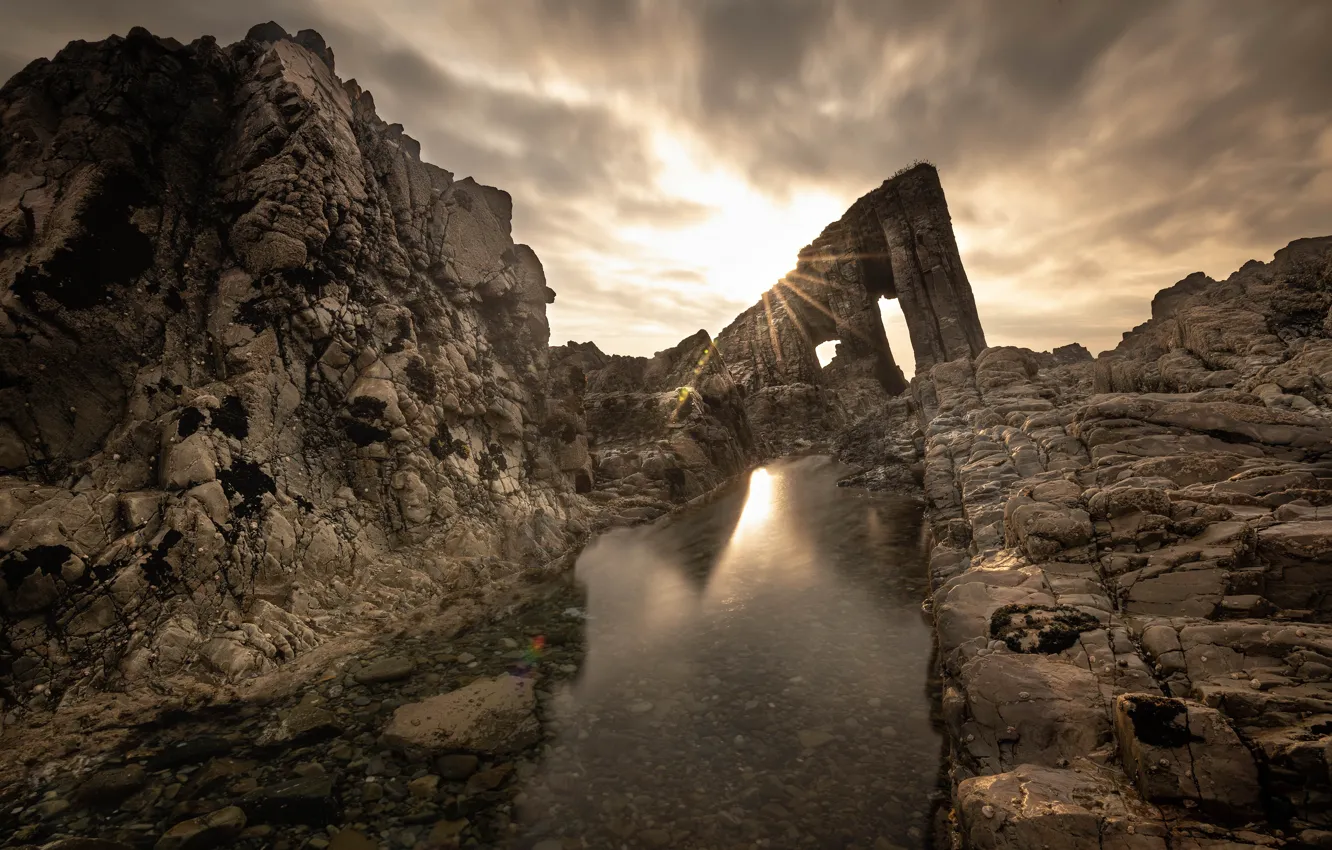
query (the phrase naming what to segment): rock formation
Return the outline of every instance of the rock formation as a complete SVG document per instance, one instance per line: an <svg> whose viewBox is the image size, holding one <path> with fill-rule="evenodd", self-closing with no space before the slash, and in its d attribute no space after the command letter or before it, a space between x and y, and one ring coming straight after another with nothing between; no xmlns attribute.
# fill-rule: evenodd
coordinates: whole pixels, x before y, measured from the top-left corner
<svg viewBox="0 0 1332 850"><path fill-rule="evenodd" d="M1156 295L1150 319L1097 359L1076 342L1048 352L986 346L934 168L917 165L866 196L801 253L798 267L717 337L758 434L780 448L821 443L861 470L845 484L923 493L953 797L952 838L962 848L1332 847L1332 426L1332 238L1300 240L1218 283L1198 272ZM875 301L900 298L918 361L908 394L884 338ZM842 340L832 364L820 370L813 347L833 337Z"/></svg>
<svg viewBox="0 0 1332 850"><path fill-rule="evenodd" d="M1306 239L1283 248L1270 263L1251 262L1222 283L1195 274L1157 295L1150 320L1094 362L1065 348L1049 356L1004 346L936 365L912 383L924 434L933 599L960 840L963 847L1154 848L1326 847L1332 839L1332 512L1332 239Z"/></svg>
<svg viewBox="0 0 1332 850"><path fill-rule="evenodd" d="M631 516L655 516L673 503L699 496L741 472L759 459L760 451L749 426L743 396L709 334L704 329L650 358L605 355L592 343L572 343L552 350L552 381L560 385L559 395L573 399L578 410L569 417L571 430L586 432L584 452L576 459L580 490L589 491L596 501L624 499Z"/></svg>
<svg viewBox="0 0 1332 850"><path fill-rule="evenodd" d="M156 682L183 670L216 683L268 670L359 620L379 621L476 585L495 586L570 549L592 526L652 518L739 473L764 453L819 442L862 469L848 482L923 494L952 805L946 828L957 847L1146 850L1332 847L1332 238L1300 240L1219 282L1196 273L1156 296L1150 319L1097 359L1075 343L1047 353L986 345L935 169L916 165L864 197L802 253L796 269L713 340L702 331L650 359L607 356L590 343L548 349L545 305L554 297L531 250L511 240L509 195L422 163L416 142L375 116L371 96L333 74L333 53L316 33L263 24L234 46L158 39L141 30L33 63L0 89L0 697L38 710L68 699L77 686ZM120 804L115 841L156 828L163 848L266 839L270 823L331 824L345 802L321 764L293 764L306 745L339 736L337 760L381 773L374 745L411 752L474 746L483 753L449 753L401 788L433 819L442 792L450 807L430 835L457 844L476 811L457 807L499 787L513 766L491 758L537 740L535 689L506 690L504 665L528 652L498 626L452 644L453 633L384 642L370 658L342 658L272 718L258 704L235 710L240 733L195 741L164 723L153 747L79 778L42 767L0 791L25 840L99 829L82 808ZM124 716L53 734L34 721L24 741L72 764L92 736L114 751ZM577 610L567 586L547 594L554 674L576 673ZM917 358L909 387L888 346L876 310L879 297L900 298ZM261 787L232 751L285 758ZM838 357L821 370L814 346L838 338ZM359 798L371 813L385 811L377 781ZM514 722L514 736L481 734L495 716ZM471 835L503 833L508 809ZM430 695L446 677L462 697ZM380 712L399 710L386 738Z"/></svg>
<svg viewBox="0 0 1332 850"><path fill-rule="evenodd" d="M879 298L899 299L907 323L919 373L939 363L979 354L985 343L973 296L960 259L938 173L932 165L920 164L904 170L855 202L850 209L799 254L797 267L719 334L716 341L737 382L747 391L750 414L760 432L776 437L782 432L807 426L811 416L833 430L865 409L863 401L838 404L836 390L864 391L873 387L897 396L908 384L888 345L878 309ZM822 342L839 339L836 356L826 370L821 368L814 349Z"/></svg>
<svg viewBox="0 0 1332 850"><path fill-rule="evenodd" d="M291 37L273 23L224 48L207 36L185 46L138 29L96 44L74 42L52 60L35 61L0 89L0 638L0 679L11 697L42 702L79 680L102 684L189 669L225 680L267 669L346 624L427 601L483 572L499 576L563 551L582 527L573 493L579 468L566 459L584 437L548 416L546 306L553 298L534 252L510 239L510 196L421 161L418 142L376 117L370 94L334 75L332 52L313 31Z"/></svg>

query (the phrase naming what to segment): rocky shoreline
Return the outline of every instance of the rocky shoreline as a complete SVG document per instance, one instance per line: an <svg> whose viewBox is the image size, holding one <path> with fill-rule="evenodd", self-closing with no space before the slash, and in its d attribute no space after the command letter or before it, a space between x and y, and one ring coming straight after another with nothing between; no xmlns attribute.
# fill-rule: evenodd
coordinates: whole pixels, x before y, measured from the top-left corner
<svg viewBox="0 0 1332 850"><path fill-rule="evenodd" d="M552 690L581 666L577 592L566 573L580 547L603 529L652 521L707 499L758 462L794 452L827 451L858 468L843 483L922 499L952 806L943 808L938 843L966 849L1213 850L1332 847L1332 238L1302 239L1218 282L1196 273L1155 296L1151 318L1098 358L1074 343L1051 352L987 346L935 168L919 163L867 194L799 254L796 269L714 338L703 330L650 359L608 356L589 343L550 347L544 309L553 298L534 252L511 241L509 196L424 163L412 138L376 117L371 95L338 78L323 38L264 24L236 45L158 39L141 30L34 62L0 89L0 688L5 749L0 814L17 825L7 846L196 848L245 839L259 846L361 848L381 838L407 846L480 846L504 836ZM444 704L440 743L419 747L402 709L459 694L509 731L503 739L470 740L464 705ZM916 357L910 382L890 350L876 311L883 297L901 301ZM543 680L511 676L544 634ZM374 780L351 797L330 778L353 770ZM335 795L347 829L323 830ZM837 357L820 367L814 347L836 338ZM396 722L401 727L385 761L378 735Z"/></svg>

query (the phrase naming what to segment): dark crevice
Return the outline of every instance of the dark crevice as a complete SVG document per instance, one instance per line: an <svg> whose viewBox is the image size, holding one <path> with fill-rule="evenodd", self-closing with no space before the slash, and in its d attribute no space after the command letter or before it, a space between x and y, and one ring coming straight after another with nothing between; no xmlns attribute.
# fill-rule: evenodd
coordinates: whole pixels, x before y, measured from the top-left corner
<svg viewBox="0 0 1332 850"><path fill-rule="evenodd" d="M248 416L244 405L238 396L230 395L223 399L218 409L212 413L212 425L227 436L240 440L245 439L248 435Z"/></svg>
<svg viewBox="0 0 1332 850"><path fill-rule="evenodd" d="M204 414L201 410L191 407L184 410L179 419L177 425L177 433L180 438L186 438L195 433L203 423L205 418Z"/></svg>
<svg viewBox="0 0 1332 850"><path fill-rule="evenodd" d="M80 310L104 304L110 295L112 287L130 284L151 266L154 255L154 242L131 221L132 209L150 202L141 180L131 173L119 171L105 177L97 193L77 216L78 233L41 265L25 268L15 279L14 292L33 312L41 312L37 299L38 293L45 294L67 309Z"/></svg>
<svg viewBox="0 0 1332 850"><path fill-rule="evenodd" d="M276 487L274 479L262 470L258 463L241 459L234 459L230 468L219 472L218 477L228 498L234 502L239 497L239 503L233 505L233 512L239 519L256 515L262 508L264 493L276 494Z"/></svg>

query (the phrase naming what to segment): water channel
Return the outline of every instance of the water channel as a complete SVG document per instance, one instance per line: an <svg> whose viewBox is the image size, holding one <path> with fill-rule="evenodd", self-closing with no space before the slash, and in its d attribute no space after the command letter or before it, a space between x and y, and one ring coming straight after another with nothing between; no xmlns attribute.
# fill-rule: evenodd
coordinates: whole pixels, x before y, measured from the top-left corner
<svg viewBox="0 0 1332 850"><path fill-rule="evenodd" d="M932 636L920 606L928 586L918 540L919 510L900 498L835 486L843 468L826 458L805 456L758 469L725 496L666 523L609 533L586 550L576 566L577 579L587 587L587 656L579 679L555 697L557 737L551 754L520 796L522 847L661 848L921 848L929 845L931 802L937 794L942 738L932 722L928 686Z"/></svg>

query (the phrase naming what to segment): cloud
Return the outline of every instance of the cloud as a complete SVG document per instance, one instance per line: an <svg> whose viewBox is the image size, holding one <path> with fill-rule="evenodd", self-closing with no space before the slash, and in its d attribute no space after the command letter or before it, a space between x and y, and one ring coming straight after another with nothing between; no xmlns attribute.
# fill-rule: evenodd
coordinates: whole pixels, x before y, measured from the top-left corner
<svg viewBox="0 0 1332 850"><path fill-rule="evenodd" d="M1146 316L1151 294L1196 269L1222 278L1249 258L1265 259L1293 238L1332 233L1332 50L1332 4L1317 0L1218 3L1207 0L1025 0L1019 4L979 0L718 0L683 4L664 0L385 0L372 9L352 0L246 0L208 5L164 0L54 0L10 9L0 41L0 74L75 37L96 38L138 23L184 40L206 31L228 41L262 19L320 30L337 52L339 71L373 91L385 119L403 123L431 161L513 193L516 236L536 248L560 297L551 311L554 326L604 341L608 350L642 353L666 347L701 325L715 330L729 322L737 298L726 280L698 281L702 269L643 247L653 232L673 246L673 235L726 219L732 199L683 193L656 154L661 137L677 140L711 168L737 176L785 211L812 191L849 203L906 163L922 157L938 164L989 339L1041 347L1079 339L1095 351ZM790 261L822 225L788 245L757 229L734 244L735 253L780 252ZM653 268L684 273L669 280Z"/></svg>

